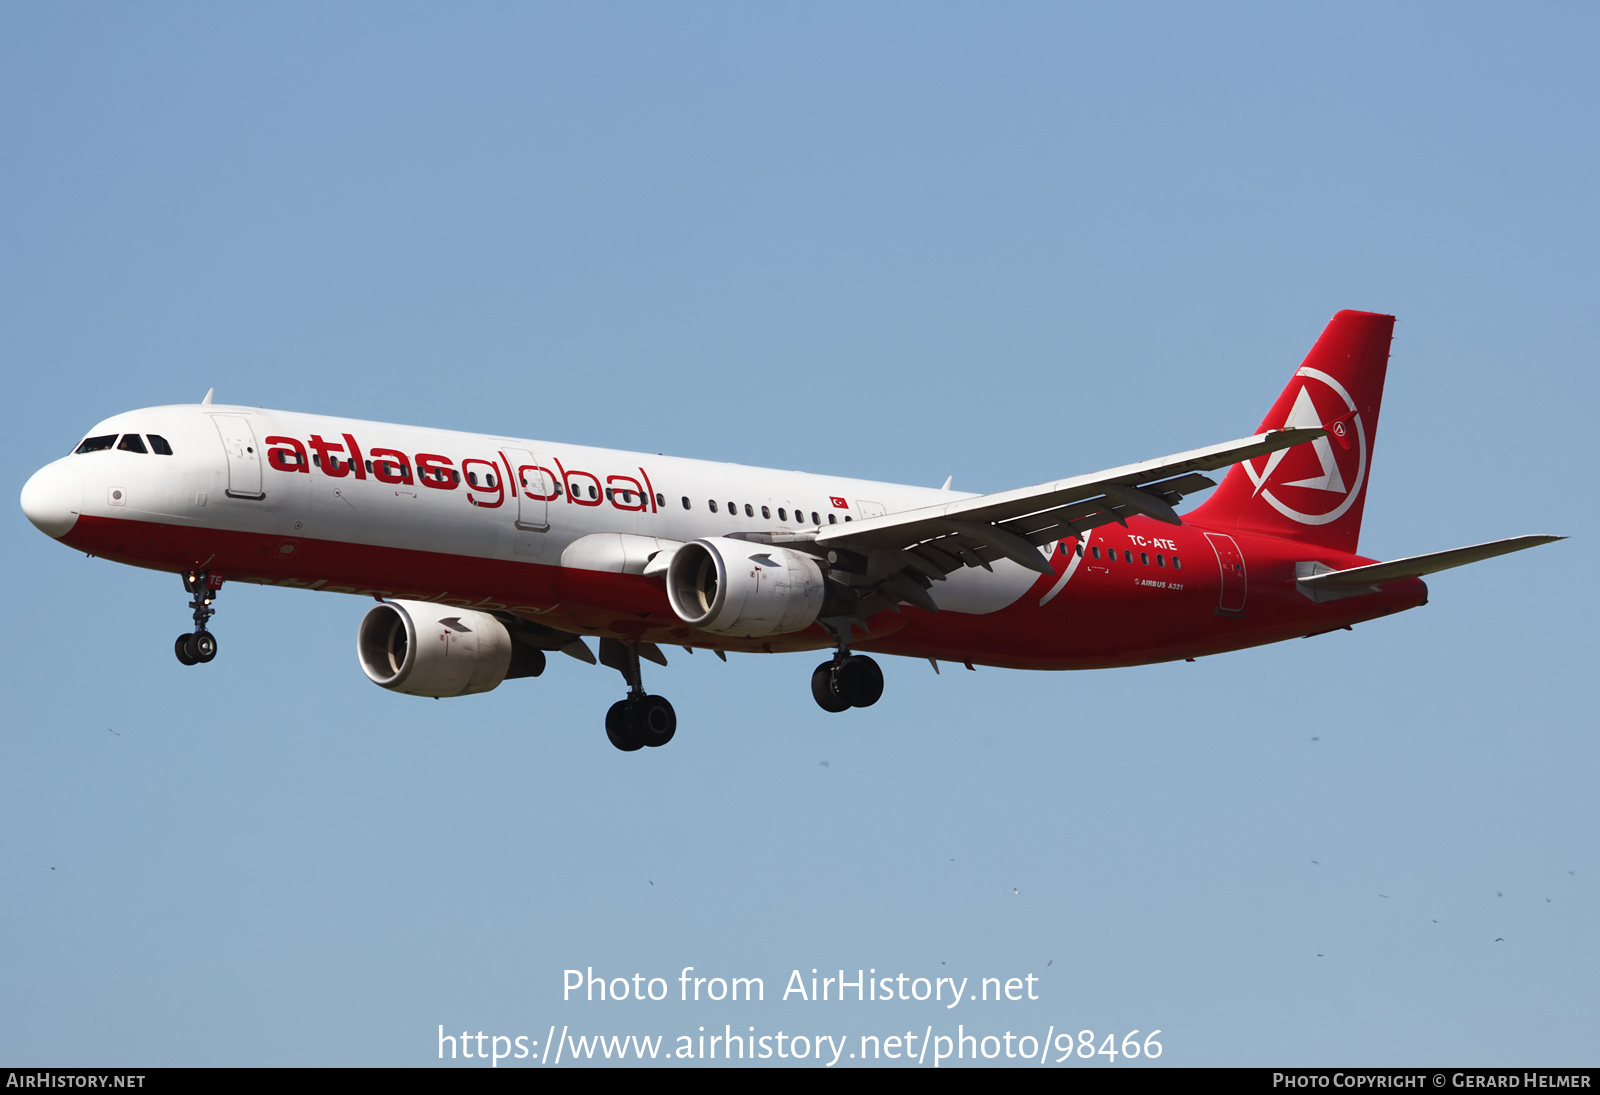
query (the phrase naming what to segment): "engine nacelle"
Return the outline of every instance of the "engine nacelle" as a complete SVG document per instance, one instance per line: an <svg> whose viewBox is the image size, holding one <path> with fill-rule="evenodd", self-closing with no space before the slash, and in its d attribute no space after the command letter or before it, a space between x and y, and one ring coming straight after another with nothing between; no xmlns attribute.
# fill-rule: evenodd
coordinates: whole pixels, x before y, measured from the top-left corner
<svg viewBox="0 0 1600 1095"><path fill-rule="evenodd" d="M365 674L377 685L406 694L432 697L455 696L491 691L509 677L538 675L545 668L543 652L518 645L503 622L486 613L424 602L396 600L379 603L364 616L358 631L358 657Z"/></svg>
<svg viewBox="0 0 1600 1095"><path fill-rule="evenodd" d="M819 561L799 551L718 537L690 541L677 549L667 570L666 589L674 612L688 625L713 633L746 637L790 634L807 628L821 616L854 614L856 597L853 591L825 577Z"/></svg>

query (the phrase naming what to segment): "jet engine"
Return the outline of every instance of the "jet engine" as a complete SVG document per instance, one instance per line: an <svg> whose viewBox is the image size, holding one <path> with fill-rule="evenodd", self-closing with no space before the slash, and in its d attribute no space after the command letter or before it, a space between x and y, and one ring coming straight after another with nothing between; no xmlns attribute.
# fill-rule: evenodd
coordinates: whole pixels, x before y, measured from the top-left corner
<svg viewBox="0 0 1600 1095"><path fill-rule="evenodd" d="M455 696L491 691L507 678L539 675L545 667L544 653L516 642L507 626L491 614L425 602L394 600L375 605L363 618L358 631L358 658L365 673L376 685L407 694L432 697Z"/></svg>
<svg viewBox="0 0 1600 1095"><path fill-rule="evenodd" d="M855 614L857 597L854 591L826 577L817 558L795 550L718 537L690 541L675 551L665 577L672 610L688 625L710 632L747 637L787 634L806 629L820 617Z"/></svg>

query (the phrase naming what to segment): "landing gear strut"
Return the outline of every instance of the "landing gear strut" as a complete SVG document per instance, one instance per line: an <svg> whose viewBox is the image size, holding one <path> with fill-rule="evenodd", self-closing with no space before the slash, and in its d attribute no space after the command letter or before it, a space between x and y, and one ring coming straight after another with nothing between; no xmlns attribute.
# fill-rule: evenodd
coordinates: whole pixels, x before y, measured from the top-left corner
<svg viewBox="0 0 1600 1095"><path fill-rule="evenodd" d="M659 747L670 741L676 733L676 715L671 705L664 697L645 694L642 685L639 653L635 646L607 638L601 640L599 660L622 673L629 689L628 697L612 705L605 718L606 734L612 745L621 751L634 751L646 746Z"/></svg>
<svg viewBox="0 0 1600 1095"><path fill-rule="evenodd" d="M813 697L822 709L831 713L839 713L851 707L867 707L876 703L881 697L885 685L881 669L873 659L864 655L851 655L848 649L848 630L840 633L839 647L832 659L819 665L812 674L811 685Z"/></svg>
<svg viewBox="0 0 1600 1095"><path fill-rule="evenodd" d="M188 572L183 578L185 590L191 594L190 606L193 611L194 632L180 634L174 642L174 651L177 658L185 666L209 662L216 656L218 646L216 638L206 629L206 624L215 611L211 605L221 581L213 583L208 572Z"/></svg>

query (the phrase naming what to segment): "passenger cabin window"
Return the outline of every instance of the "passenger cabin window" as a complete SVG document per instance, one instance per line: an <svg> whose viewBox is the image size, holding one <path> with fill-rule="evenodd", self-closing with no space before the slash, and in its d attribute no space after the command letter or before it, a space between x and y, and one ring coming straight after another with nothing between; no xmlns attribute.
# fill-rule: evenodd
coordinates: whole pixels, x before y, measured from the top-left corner
<svg viewBox="0 0 1600 1095"><path fill-rule="evenodd" d="M170 445L165 438L160 435L147 435L152 450L155 454L167 456L173 455L173 451Z"/></svg>
<svg viewBox="0 0 1600 1095"><path fill-rule="evenodd" d="M778 508L779 522L787 522L788 518L787 519L786 509L782 507Z"/></svg>
<svg viewBox="0 0 1600 1095"><path fill-rule="evenodd" d="M820 525L820 517L816 511L811 511L811 523Z"/></svg>
<svg viewBox="0 0 1600 1095"><path fill-rule="evenodd" d="M1148 566L1150 561L1149 555L1145 552L1140 552L1141 564Z"/></svg>
<svg viewBox="0 0 1600 1095"><path fill-rule="evenodd" d="M114 445L117 439L117 434L88 437L76 448L75 453L80 454L109 449Z"/></svg>
<svg viewBox="0 0 1600 1095"><path fill-rule="evenodd" d="M733 502L728 502L727 508L730 515L737 516L738 512L738 508L737 504Z"/></svg>
<svg viewBox="0 0 1600 1095"><path fill-rule="evenodd" d="M828 515L828 524L836 524L837 520L836 515L830 512Z"/></svg>
<svg viewBox="0 0 1600 1095"><path fill-rule="evenodd" d="M117 448L121 451L127 451L142 454L148 454L142 436L132 433L124 434Z"/></svg>
<svg viewBox="0 0 1600 1095"><path fill-rule="evenodd" d="M708 500L708 506L711 513L718 513L718 506L715 500Z"/></svg>
<svg viewBox="0 0 1600 1095"><path fill-rule="evenodd" d="M688 496L682 496L682 505L683 509L687 510L691 509L691 504Z"/></svg>
<svg viewBox="0 0 1600 1095"><path fill-rule="evenodd" d="M754 511L752 505L748 503L744 505L745 516L750 517L754 517Z"/></svg>
<svg viewBox="0 0 1600 1095"><path fill-rule="evenodd" d="M771 516L769 507L765 506L761 506L761 512L763 519L770 520Z"/></svg>
<svg viewBox="0 0 1600 1095"><path fill-rule="evenodd" d="M1165 560L1163 555L1157 554L1155 557L1157 566L1165 568Z"/></svg>
<svg viewBox="0 0 1600 1095"><path fill-rule="evenodd" d="M1098 561L1101 557L1101 552L1099 546L1094 546L1091 550L1092 557Z"/></svg>
<svg viewBox="0 0 1600 1095"><path fill-rule="evenodd" d="M1172 559L1173 569L1181 569L1181 562L1179 558L1175 554Z"/></svg>
<svg viewBox="0 0 1600 1095"><path fill-rule="evenodd" d="M1076 554L1081 559L1084 555L1084 546L1080 541L1076 546Z"/></svg>

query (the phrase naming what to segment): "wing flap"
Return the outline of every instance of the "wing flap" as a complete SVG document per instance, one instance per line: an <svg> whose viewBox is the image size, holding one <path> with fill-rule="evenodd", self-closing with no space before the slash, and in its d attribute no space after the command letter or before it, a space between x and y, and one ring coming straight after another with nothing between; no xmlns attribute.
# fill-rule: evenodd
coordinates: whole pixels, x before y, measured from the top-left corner
<svg viewBox="0 0 1600 1095"><path fill-rule="evenodd" d="M886 515L824 529L815 537L819 546L845 546L854 550L908 548L920 543L940 540L958 531L951 522L1006 526L1006 531L1017 533L1008 523L1031 518L1023 538L1033 539L1059 528L1069 535L1086 520L1103 515L1094 525L1123 520L1132 513L1152 513L1168 519L1174 493L1181 499L1183 487L1212 486L1212 481L1199 474L1325 436L1321 429L1284 429L1088 475ZM982 553L989 561L1004 556L990 548ZM968 548L985 546L969 542Z"/></svg>
<svg viewBox="0 0 1600 1095"><path fill-rule="evenodd" d="M854 560L844 581L891 606L903 602L927 608L934 604L927 591L933 582L964 567L992 568L1004 559L1046 575L1055 573L1049 560L1039 549L1059 539L1082 535L1096 527L1143 514L1168 523L1182 523L1172 508L1186 495L1217 485L1203 473L1323 437L1325 432L1315 427L1268 431L1242 439L1119 468L1002 493L971 497L824 528L803 536L819 554ZM779 543L782 537L762 535L763 542Z"/></svg>
<svg viewBox="0 0 1600 1095"><path fill-rule="evenodd" d="M1172 524L1182 523L1173 508L1185 495L1216 486L1205 473L1327 436L1321 428L1284 428L1153 460L1000 493L965 498L795 533L742 532L728 535L755 542L793 546L825 557L838 568L837 579L859 590L866 600L865 614L878 610L869 606L879 600L891 608L902 602L937 611L928 590L933 583L964 567L991 570L996 562L1009 561L1048 576L1055 571L1039 549L1057 540L1082 535L1096 527L1141 515Z"/></svg>

